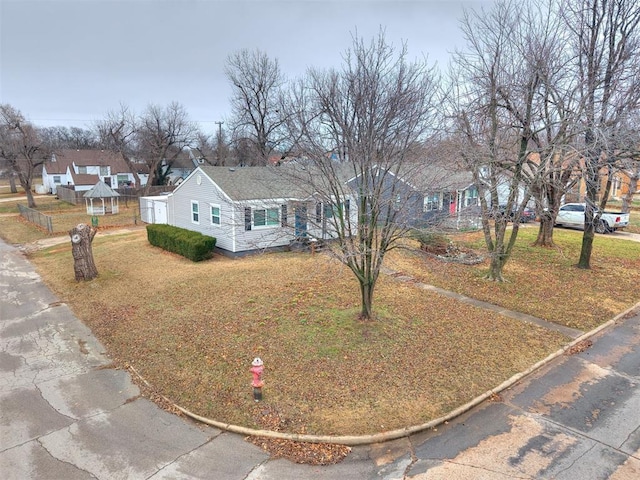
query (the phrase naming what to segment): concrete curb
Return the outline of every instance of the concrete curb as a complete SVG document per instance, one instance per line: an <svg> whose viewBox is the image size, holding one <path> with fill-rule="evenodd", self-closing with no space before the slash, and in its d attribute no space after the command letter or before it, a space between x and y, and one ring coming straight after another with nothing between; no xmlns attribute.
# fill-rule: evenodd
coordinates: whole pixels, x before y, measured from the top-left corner
<svg viewBox="0 0 640 480"><path fill-rule="evenodd" d="M348 436L314 435L298 434L255 429L219 422L196 414L174 403L169 399L160 394L157 394L173 407L188 417L205 424L227 431L244 435L311 443L326 443L353 446L367 445L399 439L436 427L459 416L482 403L487 399L505 390L567 352L570 349L581 342L594 336L617 323L630 313L640 307L640 302L634 305L605 323L582 335L563 347L532 366L526 370L515 375L496 387L487 391L469 402L453 410L446 415L422 424L370 435ZM150 388L154 388L132 367L128 365L128 369Z"/></svg>

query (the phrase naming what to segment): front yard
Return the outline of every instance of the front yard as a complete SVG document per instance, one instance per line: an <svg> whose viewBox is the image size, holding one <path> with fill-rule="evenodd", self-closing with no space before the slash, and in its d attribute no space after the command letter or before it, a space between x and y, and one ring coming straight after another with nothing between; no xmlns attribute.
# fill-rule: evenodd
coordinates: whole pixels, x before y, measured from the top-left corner
<svg viewBox="0 0 640 480"><path fill-rule="evenodd" d="M571 340L562 335L421 289L412 282L402 282L391 276L381 276L374 301L376 321L359 322L359 289L350 271L324 254L286 253L268 254L232 260L221 256L196 264L148 245L144 229L124 235L96 236L93 247L99 277L90 283L75 283L69 241L29 255L47 283L97 335L118 367L134 366L156 390L194 413L224 422L258 428L270 428L299 433L348 435L372 433L424 423L448 412L532 365ZM504 271L508 282L500 285L483 280L487 262L472 266L443 262L418 250L413 242L389 253L384 266L430 284L587 332L640 301L636 285L640 261L640 243L619 240L613 235L596 237L592 271L575 269L582 232L556 229L556 249L531 248L537 229L533 224L521 230L514 254ZM0 235L11 243L28 243L47 236L7 211L0 218ZM264 359L266 370L263 403L253 403L249 367L255 355ZM453 235L455 242L483 251L479 233ZM91 218L80 212L60 207L56 215L68 215L69 229L80 219Z"/></svg>
<svg viewBox="0 0 640 480"><path fill-rule="evenodd" d="M269 254L233 260L221 257L196 264L148 245L144 230L94 239L94 254L100 277L89 283L75 283L70 247L67 243L35 253L31 258L48 285L95 331L118 367L133 366L159 391L178 404L204 417L256 428L264 427L264 412L279 419L277 428L290 432L322 434L357 434L372 433L427 422L466 402L548 355L570 341L559 334L453 300L383 275L375 297L376 321L358 322L359 301L358 287L350 272L327 256L298 253ZM594 271L583 272L571 267L577 243L568 231L558 235L559 249L538 251L528 246L535 229L524 229L514 258L505 271L512 282L498 286L480 279L485 264L472 267L440 262L417 251L395 250L387 265L427 282L586 330L601 323L638 301L634 277L627 273L639 269L640 245L599 236L594 256L597 260ZM249 366L254 356L262 357L266 365L264 403L254 404L251 393ZM585 302L585 297L592 297L598 309ZM465 240L478 242L472 234Z"/></svg>

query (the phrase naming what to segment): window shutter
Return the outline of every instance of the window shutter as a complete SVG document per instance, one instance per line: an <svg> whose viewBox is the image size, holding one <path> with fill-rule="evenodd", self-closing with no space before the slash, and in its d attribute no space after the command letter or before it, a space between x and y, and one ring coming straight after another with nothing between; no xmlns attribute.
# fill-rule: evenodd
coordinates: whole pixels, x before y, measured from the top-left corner
<svg viewBox="0 0 640 480"><path fill-rule="evenodd" d="M288 222L287 215L287 205L281 205L281 225L282 227L286 227Z"/></svg>
<svg viewBox="0 0 640 480"><path fill-rule="evenodd" d="M245 231L250 231L251 229L251 208L245 208Z"/></svg>

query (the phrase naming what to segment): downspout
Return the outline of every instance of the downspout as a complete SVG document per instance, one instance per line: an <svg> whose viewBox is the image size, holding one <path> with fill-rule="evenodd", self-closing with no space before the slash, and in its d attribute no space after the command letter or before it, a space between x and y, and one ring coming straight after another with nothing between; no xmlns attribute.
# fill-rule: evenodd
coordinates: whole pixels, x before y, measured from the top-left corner
<svg viewBox="0 0 640 480"><path fill-rule="evenodd" d="M232 252L236 252L237 245L236 244L236 224L235 220L233 220L232 225L231 231L232 247ZM236 217L236 208L235 202L231 202L231 218L235 219ZM242 224L244 227L244 217L242 220ZM222 218L222 210L221 212L221 216ZM221 223L222 223L222 219L221 218ZM244 209L243 212L244 214Z"/></svg>

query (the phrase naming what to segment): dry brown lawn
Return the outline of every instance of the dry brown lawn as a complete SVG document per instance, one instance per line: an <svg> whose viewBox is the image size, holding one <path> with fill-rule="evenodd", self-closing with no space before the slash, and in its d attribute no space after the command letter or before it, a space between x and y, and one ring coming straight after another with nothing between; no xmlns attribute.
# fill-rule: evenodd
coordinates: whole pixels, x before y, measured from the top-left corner
<svg viewBox="0 0 640 480"><path fill-rule="evenodd" d="M327 256L296 253L267 254L234 260L218 256L208 262L194 263L148 245L144 230L121 236L96 237L93 248L100 278L88 283L75 283L69 244L65 244L38 252L31 258L48 284L99 337L118 366L131 365L164 395L195 413L224 422L260 428L262 408L277 413L281 430L319 434L367 434L422 423L437 417L466 402L555 351L569 340L558 334L455 301L382 275L374 304L379 318L369 322L358 321L359 304L358 287L351 273ZM256 407L251 396L249 364L255 355L263 358L266 368L264 402ZM409 257L418 264L423 258ZM428 263L419 268L435 268Z"/></svg>
<svg viewBox="0 0 640 480"><path fill-rule="evenodd" d="M387 276L380 276L375 299L376 321L359 322L359 290L353 275L341 264L324 255L296 253L267 254L232 260L221 256L198 264L149 246L144 230L124 235L96 236L93 249L100 276L90 283L75 283L69 242L35 253L30 257L47 283L97 335L118 367L134 366L156 389L176 403L204 417L251 427L268 427L291 432L321 434L364 434L419 424L441 416L536 362L570 341L559 334L456 301ZM500 285L483 280L488 263L472 266L443 262L416 250L414 245L388 253L385 265L427 283L585 331L599 325L638 302L637 273L640 266L640 244L597 236L591 271L575 269L582 232L556 229L556 249L531 248L536 228L522 228L513 256L504 271L508 282ZM0 236L13 243L29 242L47 235L12 217L0 217ZM256 406L251 395L249 365L255 355L264 358L266 368L264 402ZM454 235L455 242L483 251L479 233ZM68 215L70 227L76 222L77 212Z"/></svg>
<svg viewBox="0 0 640 480"><path fill-rule="evenodd" d="M579 257L583 231L557 228L554 232L555 248L540 248L531 246L537 234L537 223L520 230L514 252L505 269L506 283L487 282L483 279L488 269L488 261L475 266L446 263L414 251L387 256L387 266L413 276L421 281L560 324L586 331L590 330L636 304L640 299L637 287L638 273L640 269L640 243L615 238L615 234L595 237L590 270L582 270L575 267ZM452 237L456 242L474 247L479 251L483 250L482 236L478 232L467 234L459 234Z"/></svg>

